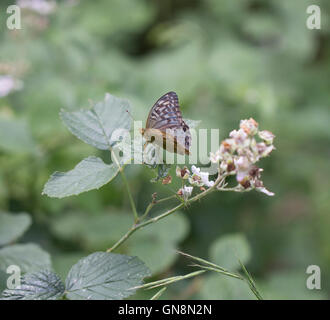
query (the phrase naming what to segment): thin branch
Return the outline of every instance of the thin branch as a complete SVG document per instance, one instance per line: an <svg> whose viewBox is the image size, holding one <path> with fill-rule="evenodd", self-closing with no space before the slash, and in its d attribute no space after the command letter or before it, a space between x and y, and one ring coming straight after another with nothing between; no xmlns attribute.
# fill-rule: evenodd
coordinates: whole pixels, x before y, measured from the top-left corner
<svg viewBox="0 0 330 320"><path fill-rule="evenodd" d="M139 221L143 221L147 216L151 209L156 205L162 202L164 202L168 200L173 199L177 197L177 195L172 195L168 197L167 197L157 200L152 201L147 207L143 215L139 217Z"/></svg>
<svg viewBox="0 0 330 320"><path fill-rule="evenodd" d="M151 289L162 286L166 285L179 281L197 276L207 271L205 270L200 270L181 276L176 276L160 280L152 282L142 285L131 288L129 289L132 290L140 289L142 288L147 289Z"/></svg>
<svg viewBox="0 0 330 320"><path fill-rule="evenodd" d="M126 188L131 206L134 216L134 222L137 223L139 218L138 219L138 215L134 201L126 176L124 172L124 167L120 165L120 164L114 152L112 147L110 147L110 151L114 161L118 167L120 173L123 181Z"/></svg>
<svg viewBox="0 0 330 320"><path fill-rule="evenodd" d="M157 300L163 293L167 288L168 287L164 287L158 291L150 300Z"/></svg>
<svg viewBox="0 0 330 320"><path fill-rule="evenodd" d="M122 238L119 239L111 248L107 249L106 253L107 252L111 252L117 248L131 236L135 231L148 225L156 222L170 215L190 203L194 202L203 198L210 193L216 190L218 184L222 181L223 177L224 176L219 176L212 187L200 193L184 202L183 202L171 209L159 215L144 222L140 223L135 223Z"/></svg>

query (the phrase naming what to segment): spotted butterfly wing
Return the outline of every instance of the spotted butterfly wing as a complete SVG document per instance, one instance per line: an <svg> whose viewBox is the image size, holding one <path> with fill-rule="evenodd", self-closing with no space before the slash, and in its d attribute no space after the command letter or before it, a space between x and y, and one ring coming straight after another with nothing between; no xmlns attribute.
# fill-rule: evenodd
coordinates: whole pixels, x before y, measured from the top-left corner
<svg viewBox="0 0 330 320"><path fill-rule="evenodd" d="M188 125L183 121L176 92L168 92L160 98L157 101L151 109L147 118L146 129L143 130L143 133L149 143L154 141L168 151L175 152L181 154L190 154L189 150L191 142L191 137Z"/></svg>

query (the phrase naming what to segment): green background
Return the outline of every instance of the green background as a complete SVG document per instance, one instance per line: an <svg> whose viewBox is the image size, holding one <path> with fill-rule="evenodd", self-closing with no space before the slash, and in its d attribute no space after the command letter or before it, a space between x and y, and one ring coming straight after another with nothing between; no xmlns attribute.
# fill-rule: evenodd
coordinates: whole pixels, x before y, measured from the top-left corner
<svg viewBox="0 0 330 320"><path fill-rule="evenodd" d="M265 298L286 299L328 299L330 291L330 199L329 195L330 119L329 105L330 71L330 5L328 1L281 0L260 1L175 0L141 0L58 1L55 12L45 17L22 10L22 30L10 31L6 28L6 9L11 1L0 1L0 75L10 68L24 84L24 88L0 99L0 210L6 212L28 212L32 217L33 225L19 242L35 242L51 254L53 268L64 278L71 266L88 253L108 249L130 226L132 218L128 198L119 177L101 189L63 199L52 199L41 195L43 186L54 171L69 171L83 158L92 155L101 156L106 162L109 155L85 144L72 135L60 121L59 112L61 108L73 110L89 106L89 99L96 101L103 99L105 92L130 100L134 118L144 121L153 103L164 93L173 89L178 94L184 117L202 121L200 128L219 128L221 140L239 126L239 120L252 117L265 129L274 132L276 150L259 164L264 168L263 178L265 185L276 194L273 198L257 192L241 193L216 193L161 222L136 233L118 252L138 256L152 269L154 280L193 271L188 260L174 254L174 248L208 259L233 270L238 268L233 250L216 250L228 238L239 243L237 255L242 254L247 267ZM237 299L254 298L244 283L214 273L171 285L162 297L172 299ZM149 182L155 174L144 166L130 166L126 171L139 212L143 211L154 191L164 196L171 194L167 187ZM310 30L306 28L307 8L311 3L320 5L322 13L322 30ZM318 265L322 271L321 290L307 290L306 285L308 265ZM150 298L155 291L142 291L132 298ZM169 187L175 190L178 186L174 184Z"/></svg>

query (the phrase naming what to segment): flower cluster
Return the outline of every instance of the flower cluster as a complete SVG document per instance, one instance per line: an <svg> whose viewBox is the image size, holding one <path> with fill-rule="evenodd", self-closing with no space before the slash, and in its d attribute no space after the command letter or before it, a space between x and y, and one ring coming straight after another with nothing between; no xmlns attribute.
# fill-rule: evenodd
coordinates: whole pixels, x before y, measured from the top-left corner
<svg viewBox="0 0 330 320"><path fill-rule="evenodd" d="M224 140L221 144L219 150L210 154L210 159L212 163L219 163L219 174L227 174L236 175L236 179L241 187L241 188L246 189L253 188L270 196L275 194L266 189L260 179L262 170L255 165L260 159L269 155L274 150L273 139L276 137L269 131L260 131L258 128L258 123L253 119L251 118L247 120L241 120L239 130L234 130L229 134L229 138ZM259 136L259 143L255 138Z"/></svg>
<svg viewBox="0 0 330 320"><path fill-rule="evenodd" d="M209 181L209 173L207 172L202 172L201 169L193 165L191 168L192 173L190 173L189 169L185 166L182 170L181 168L177 166L176 171L176 176L184 180L188 180L191 186L183 186L183 188L180 188L177 194L183 198L185 200L187 200L191 194L193 190L193 187L199 187L203 192L205 189L205 187L211 187L213 186L215 182L213 181Z"/></svg>
<svg viewBox="0 0 330 320"><path fill-rule="evenodd" d="M188 182L191 186L183 185L177 193L180 196L186 201L191 195L194 187L198 187L203 191L214 186L217 181L216 188L223 190L244 191L255 189L272 197L274 194L265 188L261 179L261 172L264 170L255 164L261 159L269 155L274 149L273 141L275 137L274 134L266 130L260 131L257 122L251 118L247 120L241 120L239 129L231 131L228 138L223 141L216 152L210 154L210 161L218 165L218 176L216 181L209 180L209 172L200 169L192 164L191 171L186 167L181 168L177 165L176 172L176 176ZM238 185L233 188L226 188L225 178L230 175L235 175ZM167 177L163 180L163 184L171 183L171 178Z"/></svg>

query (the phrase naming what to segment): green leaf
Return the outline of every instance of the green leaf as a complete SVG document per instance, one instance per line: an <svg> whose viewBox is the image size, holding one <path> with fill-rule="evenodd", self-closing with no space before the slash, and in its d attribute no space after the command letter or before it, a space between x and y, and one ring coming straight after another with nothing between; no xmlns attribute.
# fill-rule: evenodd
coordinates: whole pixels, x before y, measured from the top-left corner
<svg viewBox="0 0 330 320"><path fill-rule="evenodd" d="M96 251L110 246L116 242L130 227L132 222L132 216L124 213L125 212L119 212L103 213L91 216L81 212L72 212L62 216L53 221L51 227L54 234L59 238L63 240L74 242L85 249L92 251Z"/></svg>
<svg viewBox="0 0 330 320"><path fill-rule="evenodd" d="M31 224L31 220L30 216L26 213L12 214L5 213L0 212L0 246L11 243L19 238L28 229Z"/></svg>
<svg viewBox="0 0 330 320"><path fill-rule="evenodd" d="M224 268L231 270L236 270L240 268L239 260L245 264L249 261L250 257L250 248L247 240L244 235L240 234L230 234L221 237L212 244L210 251L211 261L219 265Z"/></svg>
<svg viewBox="0 0 330 320"><path fill-rule="evenodd" d="M150 268L153 274L156 274L162 272L171 266L178 257L175 250L177 244L185 238L189 231L189 223L187 218L180 212L176 212L175 214L169 216L165 219L158 221L157 223L148 225L132 236L132 238L127 241L127 250L128 254L140 257Z"/></svg>
<svg viewBox="0 0 330 320"><path fill-rule="evenodd" d="M77 263L80 259L86 255L86 252L81 251L76 251L72 252L60 252L56 254L52 255L52 261L53 269L59 276L63 281L65 280L68 273L73 265Z"/></svg>
<svg viewBox="0 0 330 320"><path fill-rule="evenodd" d="M265 299L274 300L317 300L328 299L327 294L325 290L311 290L307 288L306 284L306 280L309 275L306 274L306 268L298 268L300 269L295 269L279 271L276 271L270 274L261 284L261 288Z"/></svg>
<svg viewBox="0 0 330 320"><path fill-rule="evenodd" d="M174 263L177 258L175 251L175 246L172 244L163 242L156 238L152 238L147 241L147 239L134 241L130 241L127 251L127 253L131 255L138 256L149 266L153 274L159 274L170 267Z"/></svg>
<svg viewBox="0 0 330 320"><path fill-rule="evenodd" d="M254 295L246 282L241 280L232 278L217 274L213 274L208 276L207 276L202 286L200 293L202 299L206 299L211 300L209 299L229 300L233 299L234 300L256 299Z"/></svg>
<svg viewBox="0 0 330 320"><path fill-rule="evenodd" d="M22 244L18 245L14 245L6 247L0 249L0 270L6 271L9 265L16 265L20 268L22 273L37 271L43 269L50 268L51 264L50 257L48 253L43 250L38 246L34 244Z"/></svg>
<svg viewBox="0 0 330 320"><path fill-rule="evenodd" d="M147 225L133 236L136 240L143 239L148 239L148 242L152 238L156 238L163 242L176 244L183 240L187 235L189 231L189 221L183 212L178 211L173 214L169 216L164 219L160 220L156 223Z"/></svg>
<svg viewBox="0 0 330 320"><path fill-rule="evenodd" d="M116 97L109 94L106 94L104 101L99 102L94 105L92 109L88 110L83 110L72 112L61 111L60 115L62 120L72 133L84 142L102 150L108 150L115 145L117 141L112 135L116 129L120 129L129 130L131 126L131 119L129 113L126 111L130 111L130 106L128 101Z"/></svg>
<svg viewBox="0 0 330 320"><path fill-rule="evenodd" d="M8 119L0 119L0 148L6 150L4 151L19 153L31 153L35 151L35 144L28 128L25 123L18 120Z"/></svg>
<svg viewBox="0 0 330 320"><path fill-rule="evenodd" d="M131 288L140 285L144 277L149 276L150 272L143 262L136 257L103 252L96 252L80 260L80 261L71 268L66 280L66 298L73 299L112 300L120 300L134 294L135 290L128 290Z"/></svg>
<svg viewBox="0 0 330 320"><path fill-rule="evenodd" d="M44 187L42 194L45 194L51 197L61 198L82 193L93 189L97 189L109 182L114 178L115 178L119 171L117 166L113 164L107 165L99 158L92 156L81 161L73 170L66 172L55 172L50 178Z"/></svg>
<svg viewBox="0 0 330 320"><path fill-rule="evenodd" d="M22 278L20 286L14 289L5 289L2 295L4 300L54 300L59 298L63 296L65 290L64 285L61 280L56 274L51 271L47 270L43 270L41 271L27 274Z"/></svg>

